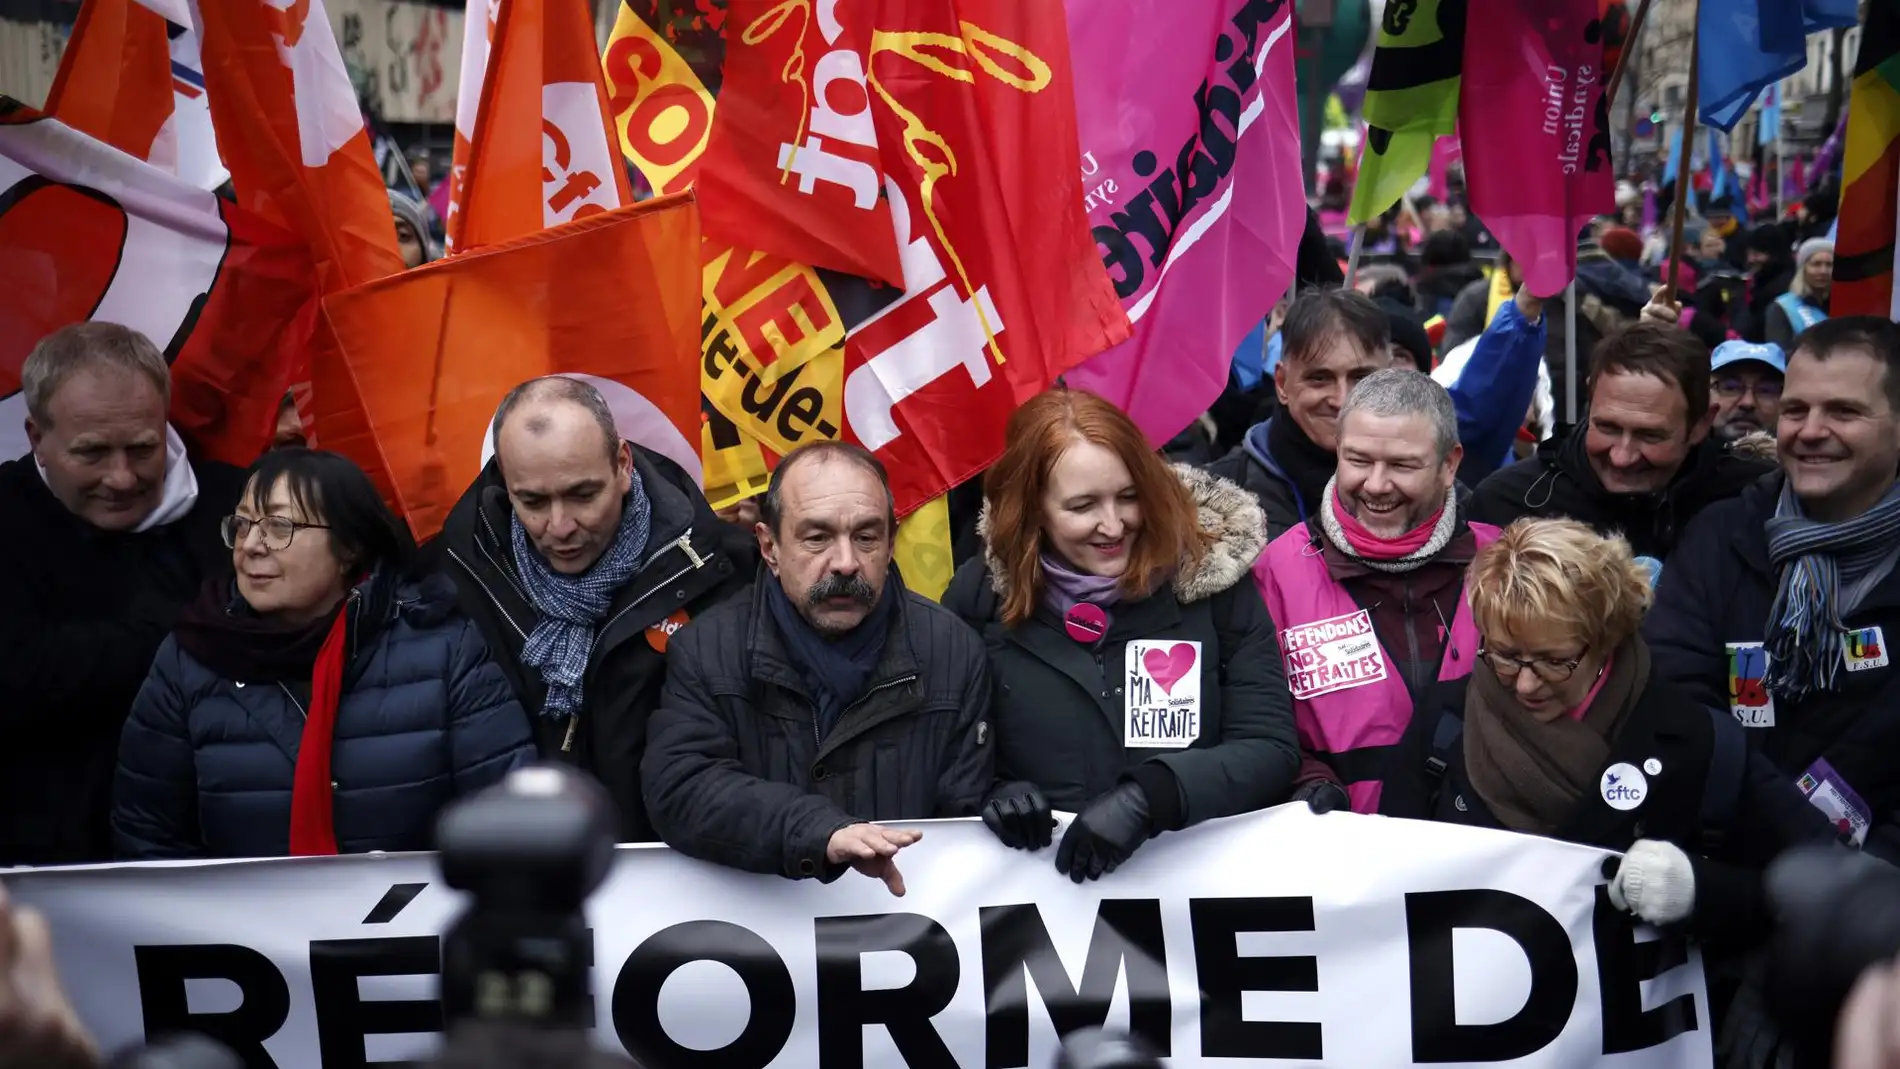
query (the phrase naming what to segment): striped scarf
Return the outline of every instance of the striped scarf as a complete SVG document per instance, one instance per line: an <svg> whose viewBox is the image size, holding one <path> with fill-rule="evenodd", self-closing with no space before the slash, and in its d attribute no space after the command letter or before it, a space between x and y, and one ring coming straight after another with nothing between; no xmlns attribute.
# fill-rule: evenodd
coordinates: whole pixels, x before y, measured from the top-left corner
<svg viewBox="0 0 1900 1069"><path fill-rule="evenodd" d="M1844 523L1828 524L1806 518L1790 483L1784 483L1775 516L1766 523L1771 563L1779 570L1779 587L1770 614L1765 646L1770 656L1767 685L1775 694L1792 701L1813 692L1831 689L1843 663L1842 638L1848 630L1843 622L1892 571L1900 557L1900 485L1892 489L1870 510Z"/></svg>

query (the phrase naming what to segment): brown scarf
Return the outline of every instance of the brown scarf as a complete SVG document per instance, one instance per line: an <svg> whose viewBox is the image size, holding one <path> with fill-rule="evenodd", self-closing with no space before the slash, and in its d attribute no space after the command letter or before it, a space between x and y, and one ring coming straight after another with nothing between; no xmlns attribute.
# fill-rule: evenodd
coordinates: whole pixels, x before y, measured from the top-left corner
<svg viewBox="0 0 1900 1069"><path fill-rule="evenodd" d="M1515 701L1510 687L1483 665L1472 674L1465 704L1464 754L1469 778L1479 797L1507 829L1550 836L1571 816L1579 799L1593 788L1615 738L1648 684L1651 654L1640 637L1633 636L1615 649L1606 679L1580 722L1564 710L1546 722L1534 717Z"/></svg>

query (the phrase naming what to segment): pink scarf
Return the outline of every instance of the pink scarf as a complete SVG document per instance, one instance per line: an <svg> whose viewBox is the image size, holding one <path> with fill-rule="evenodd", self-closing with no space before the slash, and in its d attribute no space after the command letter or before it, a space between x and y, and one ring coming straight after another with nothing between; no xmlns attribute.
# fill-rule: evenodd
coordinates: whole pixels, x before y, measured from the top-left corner
<svg viewBox="0 0 1900 1069"><path fill-rule="evenodd" d="M1333 515L1354 553L1365 560L1398 560L1415 554L1430 540L1444 510L1435 512L1418 526L1397 538L1383 538L1371 532L1342 508L1335 494L1330 500Z"/></svg>

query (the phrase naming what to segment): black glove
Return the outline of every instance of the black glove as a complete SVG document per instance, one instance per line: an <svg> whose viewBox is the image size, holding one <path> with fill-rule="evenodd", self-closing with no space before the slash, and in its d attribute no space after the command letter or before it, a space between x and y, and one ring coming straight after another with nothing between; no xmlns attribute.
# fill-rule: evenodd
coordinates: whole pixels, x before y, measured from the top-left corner
<svg viewBox="0 0 1900 1069"><path fill-rule="evenodd" d="M1305 802L1313 813L1322 814L1337 810L1350 810L1351 802L1349 794L1338 784L1330 780L1318 779L1306 782L1295 789L1289 800Z"/></svg>
<svg viewBox="0 0 1900 1069"><path fill-rule="evenodd" d="M1144 842L1154 835L1147 796L1137 783L1123 782L1088 804L1067 829L1058 850L1055 864L1058 871L1065 873L1076 883L1099 878L1105 872L1112 872Z"/></svg>
<svg viewBox="0 0 1900 1069"><path fill-rule="evenodd" d="M981 810L982 820L1005 846L1013 849L1038 850L1051 845L1055 823L1050 805L1040 790L1030 783L1016 782L1000 785L993 791Z"/></svg>

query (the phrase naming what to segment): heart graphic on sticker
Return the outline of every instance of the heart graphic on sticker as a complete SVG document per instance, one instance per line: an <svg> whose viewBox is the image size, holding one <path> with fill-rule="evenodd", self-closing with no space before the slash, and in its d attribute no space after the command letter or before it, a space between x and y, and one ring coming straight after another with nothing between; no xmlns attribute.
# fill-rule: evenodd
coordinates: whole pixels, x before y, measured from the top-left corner
<svg viewBox="0 0 1900 1069"><path fill-rule="evenodd" d="M1171 694L1173 685L1186 676L1194 667L1197 651L1192 643L1182 642L1166 650L1158 648L1148 649L1143 656L1143 666L1158 685L1167 693Z"/></svg>

